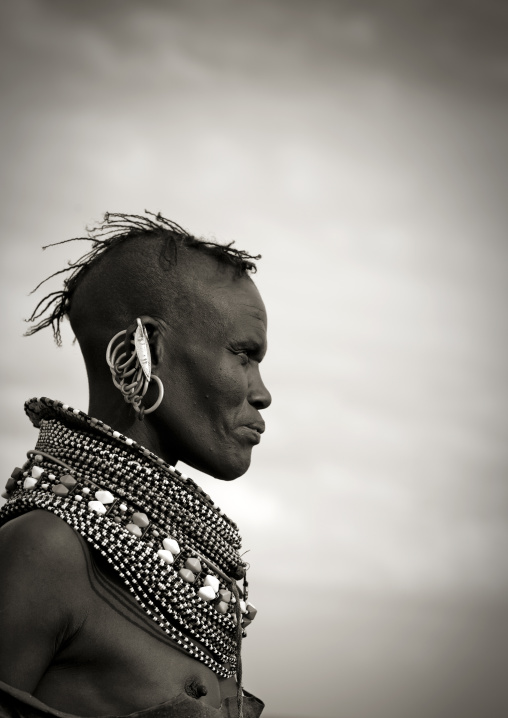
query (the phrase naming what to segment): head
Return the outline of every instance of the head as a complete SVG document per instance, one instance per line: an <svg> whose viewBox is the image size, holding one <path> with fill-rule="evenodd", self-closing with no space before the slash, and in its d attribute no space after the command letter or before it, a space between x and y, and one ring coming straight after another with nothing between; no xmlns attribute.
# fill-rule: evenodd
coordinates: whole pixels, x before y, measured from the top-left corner
<svg viewBox="0 0 508 718"><path fill-rule="evenodd" d="M259 365L266 351L266 312L258 291L249 274L253 267L250 255L196 239L179 228L161 226L139 227L139 223L82 266L67 284L67 295L61 299L83 353L89 379L90 413L137 440L173 464L180 460L217 478L228 480L241 476L249 467L252 449L259 441L264 425L260 412L270 404L271 398L261 380ZM131 326L138 316L147 329L152 359L152 373L159 377L164 387L164 398L158 409L141 422L113 385L105 357L106 347L113 335ZM143 403L150 405L157 396L156 386L151 387Z"/></svg>

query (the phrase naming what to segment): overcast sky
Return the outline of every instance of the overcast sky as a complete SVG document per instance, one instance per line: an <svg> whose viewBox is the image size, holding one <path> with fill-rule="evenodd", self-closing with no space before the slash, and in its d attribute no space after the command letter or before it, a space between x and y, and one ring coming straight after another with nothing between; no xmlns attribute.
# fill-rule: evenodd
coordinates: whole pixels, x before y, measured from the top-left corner
<svg viewBox="0 0 508 718"><path fill-rule="evenodd" d="M43 394L87 410L86 374L70 331L64 332L64 348L56 349L49 332L23 339L24 322L39 297L26 296L40 280L82 253L82 243L40 251L40 246L78 235L106 211L160 211L193 232L263 254L256 280L269 312L269 352L262 368L274 401L266 413L267 429L248 475L227 486L199 476L213 497L240 525L251 564L251 593L260 612L245 644L245 686L267 701L266 718L502 718L508 711L506 690L508 566L507 405L506 350L508 175L508 9L504 2L386 0L311 2L209 0L69 3L57 0L12 0L2 4L0 63L2 78L2 334L4 475L21 463L37 437L22 412L24 399Z"/></svg>

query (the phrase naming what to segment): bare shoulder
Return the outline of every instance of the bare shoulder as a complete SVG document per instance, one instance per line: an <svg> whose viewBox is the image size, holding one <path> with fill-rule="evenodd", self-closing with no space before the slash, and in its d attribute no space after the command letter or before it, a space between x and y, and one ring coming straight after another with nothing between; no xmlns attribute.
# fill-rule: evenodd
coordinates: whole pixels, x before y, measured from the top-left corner
<svg viewBox="0 0 508 718"><path fill-rule="evenodd" d="M36 573L57 573L62 574L70 570L72 574L80 571L80 565L83 561L83 552L77 535L70 526L58 517L49 512L41 510L34 510L9 521L0 530L0 563L1 569L22 570L28 567Z"/></svg>
<svg viewBox="0 0 508 718"><path fill-rule="evenodd" d="M5 600L12 604L13 596L23 599L23 606L29 600L34 603L51 601L61 616L66 614L65 606L69 605L71 597L73 609L80 597L79 586L86 578L86 562L81 540L69 525L52 513L41 510L34 510L8 522L0 530L0 571L2 578L0 593L5 608Z"/></svg>
<svg viewBox="0 0 508 718"><path fill-rule="evenodd" d="M5 540L4 536L16 534L17 537L22 538L40 530L47 532L48 537L64 536L67 532L74 533L72 529L62 520L51 512L43 510L37 509L28 512L9 521L0 528L0 537Z"/></svg>
<svg viewBox="0 0 508 718"><path fill-rule="evenodd" d="M60 644L78 630L86 615L85 597L86 575L86 559L78 535L63 521L47 511L35 510L10 521L0 529L0 633L3 637L0 652L0 679L28 690L48 664Z"/></svg>

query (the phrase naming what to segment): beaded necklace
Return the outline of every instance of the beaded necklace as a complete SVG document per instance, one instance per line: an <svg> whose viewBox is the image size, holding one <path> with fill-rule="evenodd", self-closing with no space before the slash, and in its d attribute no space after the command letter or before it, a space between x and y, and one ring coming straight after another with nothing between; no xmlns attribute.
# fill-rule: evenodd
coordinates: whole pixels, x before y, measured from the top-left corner
<svg viewBox="0 0 508 718"><path fill-rule="evenodd" d="M104 556L142 608L177 645L223 678L234 676L241 682L240 646L246 630L257 611L248 600L247 568L239 554L241 540L237 527L192 480L145 448L100 421L57 401L42 398L26 402L25 411L40 433L35 450L28 452L28 460L22 468L15 469L6 486L8 501L0 512L0 523L33 509L45 509L62 518ZM242 578L242 589L236 582Z"/></svg>

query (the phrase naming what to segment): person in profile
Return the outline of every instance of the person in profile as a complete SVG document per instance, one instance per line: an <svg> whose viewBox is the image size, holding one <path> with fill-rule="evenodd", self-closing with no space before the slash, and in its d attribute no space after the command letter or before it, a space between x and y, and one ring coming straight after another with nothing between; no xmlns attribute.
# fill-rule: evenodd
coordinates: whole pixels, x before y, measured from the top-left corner
<svg viewBox="0 0 508 718"><path fill-rule="evenodd" d="M260 412L272 403L258 370L267 348L265 307L251 276L258 258L235 248L196 238L161 215L106 214L103 224L89 231L90 251L62 272L70 271L62 290L48 295L36 308L28 335L51 326L57 343L61 343L60 322L67 316L84 356L89 385L89 413L48 398L27 400L24 410L40 434L35 447L6 483L6 503L0 513L0 716L19 718L90 716L135 716L139 718L258 718L264 703L242 689L241 643L257 611L250 597L238 526L217 507L206 493L176 467L178 460L221 480L232 481L246 472L265 425Z"/></svg>

